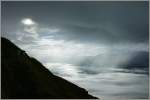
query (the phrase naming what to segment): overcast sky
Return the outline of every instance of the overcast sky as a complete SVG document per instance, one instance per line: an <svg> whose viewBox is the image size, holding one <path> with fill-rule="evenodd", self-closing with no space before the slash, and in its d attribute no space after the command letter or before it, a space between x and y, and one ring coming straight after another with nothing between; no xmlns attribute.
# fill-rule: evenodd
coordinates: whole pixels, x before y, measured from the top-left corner
<svg viewBox="0 0 150 100"><path fill-rule="evenodd" d="M34 57L44 64L48 69L56 74L61 76L87 89L91 93L99 97L108 98L148 98L148 59L149 22L149 15L148 2L136 1L135 2L131 1L122 2L116 1L106 2L102 1L70 2L69 1L65 2L32 2L34 1L26 2L6 2L2 1L2 36L7 38L17 45L21 48L25 50L29 55ZM115 92L111 93L110 88Z"/></svg>

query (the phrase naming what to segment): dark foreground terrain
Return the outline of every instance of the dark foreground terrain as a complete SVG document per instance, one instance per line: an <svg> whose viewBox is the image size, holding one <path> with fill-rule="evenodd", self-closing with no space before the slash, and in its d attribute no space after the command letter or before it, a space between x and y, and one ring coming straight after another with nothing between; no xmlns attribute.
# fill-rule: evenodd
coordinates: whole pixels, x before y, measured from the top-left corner
<svg viewBox="0 0 150 100"><path fill-rule="evenodd" d="M1 38L1 98L18 99L38 99L42 98L42 99L46 98L61 99L74 99L72 98L79 99L77 98L84 99L96 99L96 97L94 97L88 94L88 93L85 89L81 88L74 84L60 77L54 75L39 62L34 58L28 56L24 51L20 49L11 42L8 40L4 38Z"/></svg>

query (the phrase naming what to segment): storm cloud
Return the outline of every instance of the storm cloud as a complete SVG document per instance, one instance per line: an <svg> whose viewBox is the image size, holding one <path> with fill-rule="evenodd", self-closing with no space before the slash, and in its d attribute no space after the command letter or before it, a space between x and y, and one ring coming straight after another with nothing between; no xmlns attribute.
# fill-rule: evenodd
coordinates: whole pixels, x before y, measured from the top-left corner
<svg viewBox="0 0 150 100"><path fill-rule="evenodd" d="M107 43L120 42L132 42L136 43L143 42L148 42L148 2L140 2L142 1L136 2L94 2L88 1L90 2L2 2L2 17L4 18L2 21L3 26L2 27L2 31L3 35L9 34L9 35L14 33L19 26L17 26L17 22L23 18L27 17L32 18L36 21L40 23L42 27L42 25L48 27L54 27L62 29L62 31L57 33L56 34L56 38L61 38L71 40L75 40L79 41Z"/></svg>

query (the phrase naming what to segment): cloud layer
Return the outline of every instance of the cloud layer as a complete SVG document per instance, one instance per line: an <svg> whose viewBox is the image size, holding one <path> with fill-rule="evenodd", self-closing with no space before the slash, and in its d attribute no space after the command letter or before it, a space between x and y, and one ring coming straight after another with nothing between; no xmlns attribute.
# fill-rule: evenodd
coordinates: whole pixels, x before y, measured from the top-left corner
<svg viewBox="0 0 150 100"><path fill-rule="evenodd" d="M140 42L147 42L148 40L148 2L107 2L100 2L96 1L98 2L57 2L59 3L53 2L3 2L2 5L2 14L5 18L2 20L3 28L2 32L4 36L9 30L9 34L13 34L14 30L15 32L17 27L17 21L19 21L27 16L27 18L33 18L44 26L55 27L56 27L63 30L61 32L56 34L57 38L61 38L69 40L81 41L88 42L108 43L129 42L135 43ZM5 28L6 25L10 25L6 27Z"/></svg>

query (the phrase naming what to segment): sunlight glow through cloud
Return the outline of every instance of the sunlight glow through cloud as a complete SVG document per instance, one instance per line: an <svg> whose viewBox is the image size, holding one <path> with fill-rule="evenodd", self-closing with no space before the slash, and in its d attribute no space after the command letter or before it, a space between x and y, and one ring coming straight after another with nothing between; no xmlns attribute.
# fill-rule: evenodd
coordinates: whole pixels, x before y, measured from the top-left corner
<svg viewBox="0 0 150 100"><path fill-rule="evenodd" d="M22 18L22 22L21 20L22 24L23 24L28 26L33 25L36 23L30 18L24 18L23 20Z"/></svg>

